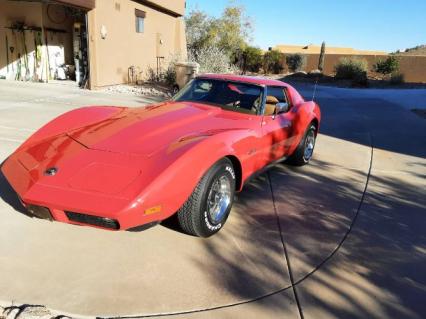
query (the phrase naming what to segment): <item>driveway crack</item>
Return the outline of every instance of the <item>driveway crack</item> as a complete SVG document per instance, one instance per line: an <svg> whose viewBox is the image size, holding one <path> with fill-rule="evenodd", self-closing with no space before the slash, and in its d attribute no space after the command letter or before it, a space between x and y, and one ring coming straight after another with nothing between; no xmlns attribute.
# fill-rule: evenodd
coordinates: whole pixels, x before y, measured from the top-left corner
<svg viewBox="0 0 426 319"><path fill-rule="evenodd" d="M277 224L280 235L280 237L283 248L286 261L290 279L291 285L298 310L300 318L304 319L303 311L300 302L297 292L296 286L294 280L292 269L284 237L277 208L276 206L276 202L271 179L269 170L267 173L268 181L270 188L273 205L274 211L274 213L276 217Z"/></svg>
<svg viewBox="0 0 426 319"><path fill-rule="evenodd" d="M348 229L334 250L319 264L310 272L294 283L294 285L298 285L313 274L318 270L333 257L336 253L342 246L351 232L356 222L360 212L366 196L372 170L374 154L374 150L373 139L371 134L369 134L370 140L370 158L368 171L367 173L365 185L358 205L356 212Z"/></svg>

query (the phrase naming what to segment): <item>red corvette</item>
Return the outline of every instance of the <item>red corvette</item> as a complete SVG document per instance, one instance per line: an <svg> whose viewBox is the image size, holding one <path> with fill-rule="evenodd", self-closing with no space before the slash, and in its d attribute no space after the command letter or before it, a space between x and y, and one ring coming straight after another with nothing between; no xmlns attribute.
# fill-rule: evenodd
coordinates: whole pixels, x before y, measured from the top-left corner
<svg viewBox="0 0 426 319"><path fill-rule="evenodd" d="M294 88L283 82L259 78L228 75L202 75L193 80L170 101L145 107L135 108L94 106L77 109L60 116L41 128L17 149L3 164L1 170L31 215L41 218L79 225L86 225L114 230L142 229L163 221L175 213L183 230L189 234L205 237L211 236L222 228L230 212L235 192L241 191L250 177L278 161L286 160L295 165L305 165L312 157L321 116L319 106L314 102L306 102Z"/></svg>

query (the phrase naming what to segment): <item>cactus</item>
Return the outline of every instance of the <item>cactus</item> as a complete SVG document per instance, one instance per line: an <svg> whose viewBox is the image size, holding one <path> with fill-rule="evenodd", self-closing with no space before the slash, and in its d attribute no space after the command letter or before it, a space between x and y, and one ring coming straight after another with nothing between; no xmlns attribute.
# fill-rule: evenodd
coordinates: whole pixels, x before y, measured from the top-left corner
<svg viewBox="0 0 426 319"><path fill-rule="evenodd" d="M325 53L326 43L324 42L322 42L320 55L319 58L318 69L321 71L323 71L324 67L325 57Z"/></svg>

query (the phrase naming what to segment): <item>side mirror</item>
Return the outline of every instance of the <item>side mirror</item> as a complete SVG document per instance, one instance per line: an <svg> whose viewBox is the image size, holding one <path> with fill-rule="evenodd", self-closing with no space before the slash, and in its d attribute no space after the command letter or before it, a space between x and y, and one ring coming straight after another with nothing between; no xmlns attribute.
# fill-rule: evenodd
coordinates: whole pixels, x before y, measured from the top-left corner
<svg viewBox="0 0 426 319"><path fill-rule="evenodd" d="M289 104L287 103L277 103L275 106L274 119L275 117L275 116L279 114L288 112L289 108Z"/></svg>

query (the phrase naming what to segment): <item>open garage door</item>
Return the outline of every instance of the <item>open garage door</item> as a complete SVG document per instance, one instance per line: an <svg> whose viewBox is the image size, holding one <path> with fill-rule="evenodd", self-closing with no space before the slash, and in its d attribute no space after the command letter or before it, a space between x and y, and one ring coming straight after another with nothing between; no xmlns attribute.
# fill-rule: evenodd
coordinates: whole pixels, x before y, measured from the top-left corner
<svg viewBox="0 0 426 319"><path fill-rule="evenodd" d="M0 77L9 80L42 82L57 81L72 81L81 87L87 87L89 83L89 65L87 23L87 12L95 7L95 0L27 1L9 0L0 2Z"/></svg>

